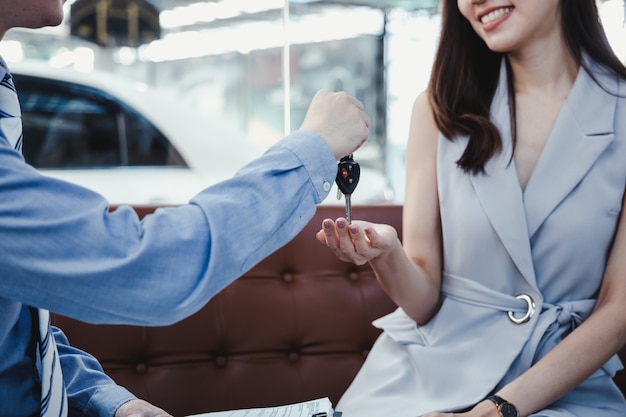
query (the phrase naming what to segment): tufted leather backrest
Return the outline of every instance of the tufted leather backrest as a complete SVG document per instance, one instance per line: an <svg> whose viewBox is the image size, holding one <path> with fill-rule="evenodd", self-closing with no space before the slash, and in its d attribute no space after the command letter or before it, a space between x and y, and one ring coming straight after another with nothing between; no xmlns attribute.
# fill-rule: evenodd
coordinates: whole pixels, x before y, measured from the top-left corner
<svg viewBox="0 0 626 417"><path fill-rule="evenodd" d="M314 218L294 240L267 258L216 296L194 316L167 327L142 327L87 324L56 315L53 323L63 329L72 344L97 357L109 375L136 395L158 405L176 416L227 409L276 405L327 396L335 403L356 374L379 332L370 322L396 308L382 291L369 267L359 267L341 261L314 237L324 218L346 216L342 207L320 206ZM401 207L397 206L354 207L354 217L393 224L400 230ZM149 207L137 207L137 211L142 215L153 210Z"/></svg>
<svg viewBox="0 0 626 417"><path fill-rule="evenodd" d="M359 267L340 261L323 245L313 238L324 218L336 218L345 214L342 207L320 206L312 220L294 240L267 258L216 296L201 310L193 316L167 327L147 327L92 325L59 316L53 316L53 322L64 330L72 344L96 356L111 377L137 395L165 409L175 416L228 409L277 405L328 396L335 405L357 372L379 332L371 325L371 321L396 308L380 288L369 266ZM401 236L401 206L356 206L353 212L354 218L392 224ZM626 389L626 374L622 371L616 378L624 393ZM154 207L135 207L141 216L151 212ZM626 349L621 356L626 359Z"/></svg>

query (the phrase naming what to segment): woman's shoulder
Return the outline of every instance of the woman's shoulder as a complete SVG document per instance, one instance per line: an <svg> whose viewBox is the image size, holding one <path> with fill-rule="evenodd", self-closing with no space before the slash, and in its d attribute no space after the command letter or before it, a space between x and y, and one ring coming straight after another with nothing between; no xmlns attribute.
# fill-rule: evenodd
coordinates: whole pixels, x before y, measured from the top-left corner
<svg viewBox="0 0 626 417"><path fill-rule="evenodd" d="M435 150L439 134L439 130L435 121L435 117L428 92L424 91L416 96L413 105L410 125L408 149L418 148L420 153L428 153Z"/></svg>
<svg viewBox="0 0 626 417"><path fill-rule="evenodd" d="M426 90L417 95L413 102L412 115L412 124L416 123L420 126L420 130L427 129L432 132L438 130L435 120L435 117L431 101L429 92Z"/></svg>
<svg viewBox="0 0 626 417"><path fill-rule="evenodd" d="M583 67L595 83L599 85L605 91L622 99L626 98L626 67L621 68L604 64L592 59L587 55L583 55Z"/></svg>
<svg viewBox="0 0 626 417"><path fill-rule="evenodd" d="M424 90L418 94L414 100L413 105L413 113L419 115L424 116L432 113L432 107L430 101L430 97L428 91Z"/></svg>

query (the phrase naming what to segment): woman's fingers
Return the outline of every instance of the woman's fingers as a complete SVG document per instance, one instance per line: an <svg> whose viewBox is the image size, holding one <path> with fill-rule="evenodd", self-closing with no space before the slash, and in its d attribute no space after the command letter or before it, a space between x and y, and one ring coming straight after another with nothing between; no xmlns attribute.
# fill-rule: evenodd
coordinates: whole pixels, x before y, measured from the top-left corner
<svg viewBox="0 0 626 417"><path fill-rule="evenodd" d="M329 219L325 219L322 223L322 229L316 235L317 239L322 243L327 245L341 260L354 263L358 265L363 265L376 256L378 251L373 248L370 241L363 228L364 226L372 230L374 238L378 236L368 223L356 221L349 225L346 219L341 217L333 221Z"/></svg>

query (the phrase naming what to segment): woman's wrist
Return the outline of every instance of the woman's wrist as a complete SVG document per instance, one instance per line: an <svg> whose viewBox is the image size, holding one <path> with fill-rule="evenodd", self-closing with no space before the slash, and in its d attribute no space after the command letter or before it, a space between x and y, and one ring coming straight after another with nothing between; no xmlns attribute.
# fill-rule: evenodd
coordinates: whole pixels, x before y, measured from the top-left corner
<svg viewBox="0 0 626 417"><path fill-rule="evenodd" d="M500 417L498 410L495 404L489 400L484 400L476 405L472 410L472 416L479 417Z"/></svg>
<svg viewBox="0 0 626 417"><path fill-rule="evenodd" d="M512 403L497 395L491 395L486 399L493 403L496 407L499 415L499 417L520 417L519 412L516 406Z"/></svg>
<svg viewBox="0 0 626 417"><path fill-rule="evenodd" d="M476 405L472 411L472 416L483 417L521 417L516 406L505 399L497 395L492 395Z"/></svg>
<svg viewBox="0 0 626 417"><path fill-rule="evenodd" d="M370 260L370 265L384 268L387 265L398 265L403 256L405 256L404 250L400 239L396 236L394 240L388 244L387 248L383 248L380 254L374 258ZM364 231L367 237L368 233L367 228L365 228Z"/></svg>

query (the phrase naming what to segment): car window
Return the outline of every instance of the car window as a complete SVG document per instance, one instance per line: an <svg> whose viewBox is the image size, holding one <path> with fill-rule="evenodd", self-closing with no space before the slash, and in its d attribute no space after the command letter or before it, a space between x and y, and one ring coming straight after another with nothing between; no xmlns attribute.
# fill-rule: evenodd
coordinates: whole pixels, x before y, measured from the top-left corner
<svg viewBox="0 0 626 417"><path fill-rule="evenodd" d="M144 117L128 106L102 91L71 83L22 75L14 74L21 106L24 131L23 153L27 162L38 168L70 169L75 168L92 168L138 166L186 166L184 160L163 134Z"/></svg>

